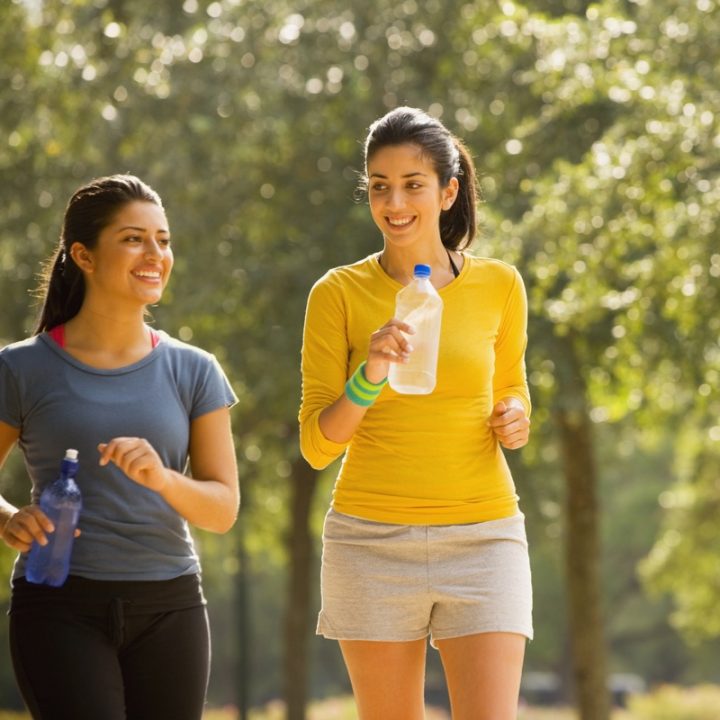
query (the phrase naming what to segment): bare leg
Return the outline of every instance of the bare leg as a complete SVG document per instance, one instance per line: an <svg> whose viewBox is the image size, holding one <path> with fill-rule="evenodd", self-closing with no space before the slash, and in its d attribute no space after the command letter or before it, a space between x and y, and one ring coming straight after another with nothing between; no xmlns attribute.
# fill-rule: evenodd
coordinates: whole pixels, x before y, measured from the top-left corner
<svg viewBox="0 0 720 720"><path fill-rule="evenodd" d="M340 641L340 645L351 681L360 720L424 720L424 688L426 639L408 642Z"/></svg>
<svg viewBox="0 0 720 720"><path fill-rule="evenodd" d="M526 638L520 634L493 632L436 641L444 667L451 703L453 720L516 720L520 682L526 642Z"/></svg>

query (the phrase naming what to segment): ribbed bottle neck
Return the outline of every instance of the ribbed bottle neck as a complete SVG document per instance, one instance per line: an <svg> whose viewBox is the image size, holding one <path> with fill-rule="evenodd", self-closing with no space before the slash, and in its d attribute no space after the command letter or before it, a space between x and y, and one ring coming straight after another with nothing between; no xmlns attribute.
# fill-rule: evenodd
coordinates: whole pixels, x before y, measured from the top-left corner
<svg viewBox="0 0 720 720"><path fill-rule="evenodd" d="M69 478L73 478L76 476L79 464L77 460L68 459L64 459L61 464L61 468L60 470L62 477Z"/></svg>

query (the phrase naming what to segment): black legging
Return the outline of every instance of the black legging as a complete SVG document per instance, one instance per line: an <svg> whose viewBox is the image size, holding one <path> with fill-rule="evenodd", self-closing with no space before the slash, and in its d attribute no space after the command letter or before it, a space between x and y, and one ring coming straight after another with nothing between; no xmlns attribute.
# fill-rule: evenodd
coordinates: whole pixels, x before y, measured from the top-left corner
<svg viewBox="0 0 720 720"><path fill-rule="evenodd" d="M208 622L198 578L190 576L159 582L114 582L92 581L71 576L62 589L31 585L21 578L14 582L10 614L10 646L18 686L34 720L201 720L208 678L210 649Z"/></svg>

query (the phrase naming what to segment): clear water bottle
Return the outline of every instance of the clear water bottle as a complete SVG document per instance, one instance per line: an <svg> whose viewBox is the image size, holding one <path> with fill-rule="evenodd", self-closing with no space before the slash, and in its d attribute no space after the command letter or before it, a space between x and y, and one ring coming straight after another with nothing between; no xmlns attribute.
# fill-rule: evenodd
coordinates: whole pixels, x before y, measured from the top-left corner
<svg viewBox="0 0 720 720"><path fill-rule="evenodd" d="M60 476L42 491L39 504L40 508L52 522L55 528L53 532L47 534L48 543L44 546L34 542L29 553L25 570L25 577L29 582L59 587L64 583L68 575L73 542L82 503L80 491L74 479L78 469L78 451L69 448L61 465Z"/></svg>
<svg viewBox="0 0 720 720"><path fill-rule="evenodd" d="M414 279L397 293L395 317L416 329L414 334L406 336L413 349L406 363L391 363L388 376L389 385L398 393L409 394L428 394L434 389L436 382L436 373L443 302L430 281L431 269L429 265L419 264L414 267Z"/></svg>

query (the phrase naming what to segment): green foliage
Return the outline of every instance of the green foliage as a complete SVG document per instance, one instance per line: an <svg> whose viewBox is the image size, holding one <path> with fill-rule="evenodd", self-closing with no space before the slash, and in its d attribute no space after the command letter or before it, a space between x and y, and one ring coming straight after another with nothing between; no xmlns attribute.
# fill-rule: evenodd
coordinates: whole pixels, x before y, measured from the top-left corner
<svg viewBox="0 0 720 720"><path fill-rule="evenodd" d="M716 720L720 703L720 688L710 685L685 688L667 685L659 688L649 695L630 697L629 708L633 720Z"/></svg>
<svg viewBox="0 0 720 720"><path fill-rule="evenodd" d="M720 577L718 573L718 558L720 554L720 536L717 531L717 520L720 509L720 486L718 472L720 457L716 442L708 442L706 432L691 421L679 432L680 446L678 474L679 480L673 487L660 495L660 503L667 511L665 526L651 552L643 564L642 571L650 587L657 592L671 593L676 603L672 621L694 642L720 636L720 612L717 607L720 594Z"/></svg>

